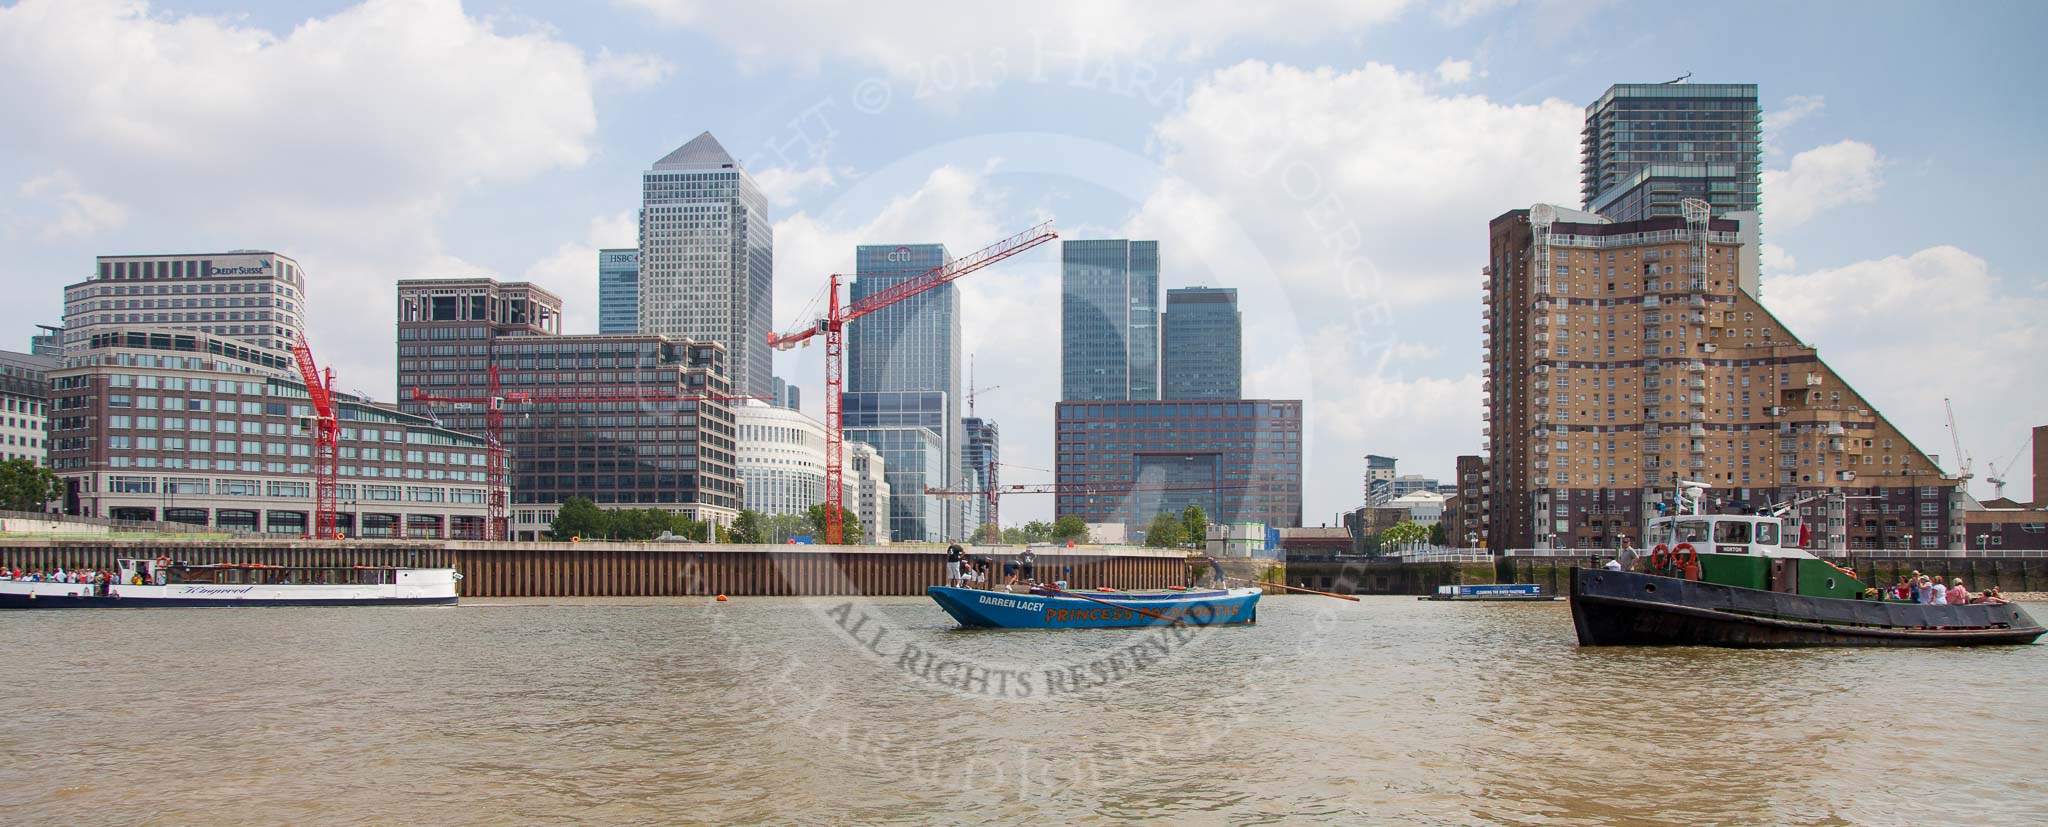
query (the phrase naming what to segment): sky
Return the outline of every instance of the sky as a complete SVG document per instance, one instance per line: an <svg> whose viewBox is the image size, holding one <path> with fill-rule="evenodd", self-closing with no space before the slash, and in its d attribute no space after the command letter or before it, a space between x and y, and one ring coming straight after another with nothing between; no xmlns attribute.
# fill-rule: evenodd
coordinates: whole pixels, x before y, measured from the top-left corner
<svg viewBox="0 0 2048 827"><path fill-rule="evenodd" d="M1490 218L1537 202L1577 205L1582 110L1613 82L1756 82L1765 112L1763 301L1915 441L1953 471L1956 440L1975 461L1975 494L1991 496L1986 465L2025 467L2028 428L2048 421L2048 287L2030 226L2048 179L2043 159L2046 4L1722 3L1699 7L1569 0L1303 0L1281 3L1044 0L1033 4L640 0L605 2L20 0L0 9L0 219L0 348L25 350L34 325L62 319L62 286L88 277L95 255L269 249L295 257L308 272L311 342L345 388L393 398L395 281L472 274L536 281L566 298L568 332L596 332L596 249L634 246L639 175L666 152L709 129L769 193L775 231L776 327L807 323L831 272L851 273L856 244L944 242L958 256L1051 218L1065 237L1159 239L1163 286L1237 287L1244 312L1246 396L1305 399L1305 523L1323 525L1360 501L1365 453L1398 456L1401 471L1450 478L1455 455L1481 450L1481 276ZM961 280L964 352L973 356L978 410L1002 428L1003 482L1050 482L1053 403L1059 394L1059 254L1050 245ZM822 347L777 355L776 373L802 386L807 411L822 416ZM1005 522L1051 518L1050 497L1010 496ZM2017 468L2005 493L2025 500L2032 485Z"/></svg>

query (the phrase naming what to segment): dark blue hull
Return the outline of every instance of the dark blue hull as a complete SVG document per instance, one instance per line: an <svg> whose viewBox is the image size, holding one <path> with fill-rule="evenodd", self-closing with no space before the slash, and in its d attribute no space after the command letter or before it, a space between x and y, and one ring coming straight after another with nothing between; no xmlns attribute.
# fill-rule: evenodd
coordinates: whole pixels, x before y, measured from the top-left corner
<svg viewBox="0 0 2048 827"><path fill-rule="evenodd" d="M21 595L0 594L0 609L157 608L264 607L347 606L383 605L404 606L433 605L456 605L457 598L320 599L287 599L237 600L180 598L60 597L29 597Z"/></svg>

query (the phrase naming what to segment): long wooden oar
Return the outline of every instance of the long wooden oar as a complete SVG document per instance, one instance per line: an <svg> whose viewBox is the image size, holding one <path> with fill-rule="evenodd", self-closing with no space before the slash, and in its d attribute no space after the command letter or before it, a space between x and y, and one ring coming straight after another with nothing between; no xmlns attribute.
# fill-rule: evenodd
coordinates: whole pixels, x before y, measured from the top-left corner
<svg viewBox="0 0 2048 827"><path fill-rule="evenodd" d="M1290 591L1301 592L1323 596L1347 600L1360 603L1359 598L1354 596L1325 592L1262 581L1244 581L1255 583L1259 585L1283 589Z"/></svg>
<svg viewBox="0 0 2048 827"><path fill-rule="evenodd" d="M1049 585L1040 584L1036 587L1043 589L1056 595L1081 599L1116 608L1129 610L1148 617L1181 625L1194 625L1177 618L1133 606L1122 604L1065 591Z"/></svg>

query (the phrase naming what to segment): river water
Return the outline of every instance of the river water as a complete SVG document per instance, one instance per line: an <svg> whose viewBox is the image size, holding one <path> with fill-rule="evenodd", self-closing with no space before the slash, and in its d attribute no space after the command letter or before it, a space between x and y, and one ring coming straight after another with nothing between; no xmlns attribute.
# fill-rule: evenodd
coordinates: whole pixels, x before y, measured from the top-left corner
<svg viewBox="0 0 2048 827"><path fill-rule="evenodd" d="M2048 736L2048 647L1932 651L1577 649L1566 606L1268 597L1253 628L1047 632L958 630L925 599L823 599L470 601L459 607L15 612L0 619L0 822L15 824L151 823L468 824L763 822L802 823L1055 823L1759 824L2048 824L2043 742Z"/></svg>

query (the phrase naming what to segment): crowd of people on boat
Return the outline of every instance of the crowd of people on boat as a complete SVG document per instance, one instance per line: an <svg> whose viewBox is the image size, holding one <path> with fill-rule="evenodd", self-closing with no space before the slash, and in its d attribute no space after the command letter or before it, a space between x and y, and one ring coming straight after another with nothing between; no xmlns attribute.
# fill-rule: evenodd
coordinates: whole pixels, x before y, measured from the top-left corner
<svg viewBox="0 0 2048 827"><path fill-rule="evenodd" d="M1951 583L1945 586L1935 577L1915 571L1910 575L1900 575L1892 587L1872 590L1883 600L1931 605L2001 604L2008 602L2000 588L1995 587L1973 594L1960 578L1952 578Z"/></svg>
<svg viewBox="0 0 2048 827"><path fill-rule="evenodd" d="M15 567L0 567L0 581L10 581L88 585L94 594L104 594L107 586L120 584L119 575L112 571L104 570L78 569L67 570L61 567L47 572L39 569L25 570ZM138 584L143 582L138 575L133 581Z"/></svg>

